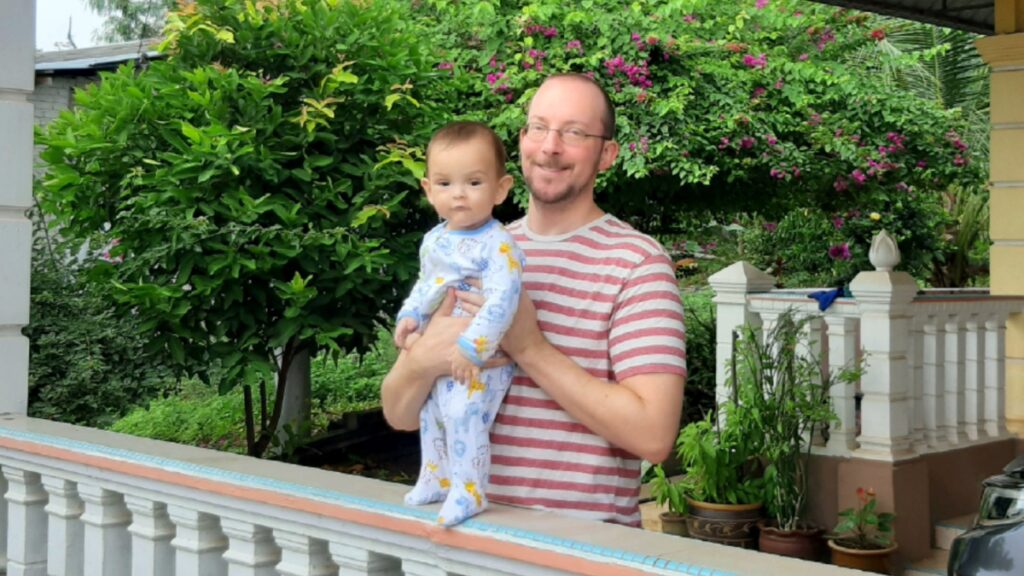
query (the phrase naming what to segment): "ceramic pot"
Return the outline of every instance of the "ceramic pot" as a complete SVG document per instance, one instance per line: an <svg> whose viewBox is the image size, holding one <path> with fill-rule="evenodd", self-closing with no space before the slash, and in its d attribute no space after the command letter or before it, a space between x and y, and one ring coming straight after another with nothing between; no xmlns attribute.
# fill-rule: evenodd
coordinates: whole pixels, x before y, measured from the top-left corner
<svg viewBox="0 0 1024 576"><path fill-rule="evenodd" d="M763 521L758 524L759 532L758 547L760 551L768 553L814 561L822 559L824 550L822 539L822 529L810 526L801 526L794 530L783 530L777 527L774 521Z"/></svg>
<svg viewBox="0 0 1024 576"><path fill-rule="evenodd" d="M659 518L661 522L661 532L681 536L688 536L688 532L686 522L686 515L675 512L660 512Z"/></svg>
<svg viewBox="0 0 1024 576"><path fill-rule="evenodd" d="M828 545L831 550L832 564L839 566L858 569L865 571L883 574L890 574L892 569L891 562L891 556L898 547L896 543L884 549L863 549L849 548L833 540L829 540Z"/></svg>
<svg viewBox="0 0 1024 576"><path fill-rule="evenodd" d="M691 537L711 542L750 549L756 549L757 541L757 523L762 517L763 505L759 503L739 505L717 504L689 500L689 512L687 516L687 528Z"/></svg>

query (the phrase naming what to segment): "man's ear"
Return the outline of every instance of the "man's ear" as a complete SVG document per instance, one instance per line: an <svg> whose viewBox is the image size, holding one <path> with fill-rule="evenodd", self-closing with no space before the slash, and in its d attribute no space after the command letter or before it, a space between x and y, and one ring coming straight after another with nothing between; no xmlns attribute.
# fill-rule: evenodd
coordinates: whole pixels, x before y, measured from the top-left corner
<svg viewBox="0 0 1024 576"><path fill-rule="evenodd" d="M505 201L514 182L513 178L510 174L506 174L498 181L498 192L495 198L495 205L500 205Z"/></svg>
<svg viewBox="0 0 1024 576"><path fill-rule="evenodd" d="M609 169L614 163L620 150L619 145L615 140L608 140L603 145L599 165L599 172L603 172Z"/></svg>

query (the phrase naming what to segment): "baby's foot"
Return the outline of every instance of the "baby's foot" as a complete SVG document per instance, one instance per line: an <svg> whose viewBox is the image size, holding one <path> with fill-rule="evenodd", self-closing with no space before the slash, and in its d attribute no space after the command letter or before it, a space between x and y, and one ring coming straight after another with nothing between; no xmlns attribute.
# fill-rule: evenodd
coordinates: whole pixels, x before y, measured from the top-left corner
<svg viewBox="0 0 1024 576"><path fill-rule="evenodd" d="M450 491L441 509L437 520L438 524L449 527L460 523L484 510L487 504L486 496L479 491L475 482L467 482L457 486Z"/></svg>
<svg viewBox="0 0 1024 576"><path fill-rule="evenodd" d="M418 506L428 504L445 500L449 493L449 487L450 483L447 478L439 478L431 474L427 474L421 473L420 477L415 485L404 497L404 501L407 505L414 506Z"/></svg>

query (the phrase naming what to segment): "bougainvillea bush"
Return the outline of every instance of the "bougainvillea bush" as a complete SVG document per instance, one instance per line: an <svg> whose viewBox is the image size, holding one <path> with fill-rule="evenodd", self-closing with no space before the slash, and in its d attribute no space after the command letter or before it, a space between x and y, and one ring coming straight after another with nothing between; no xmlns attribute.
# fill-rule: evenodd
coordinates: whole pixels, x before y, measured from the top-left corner
<svg viewBox="0 0 1024 576"><path fill-rule="evenodd" d="M978 187L984 182L985 167L959 135L965 127L962 115L882 80L884 69L915 64L924 55L875 49L893 23L862 13L791 0L759 0L746 2L658 1L617 2L600 0L569 2L541 0L530 2L482 2L470 11L457 2L422 2L419 11L439 22L443 37L436 67L461 95L451 103L460 113L492 121L513 144L531 94L546 75L561 72L586 73L608 88L618 112L621 153L619 165L604 176L598 202L646 231L669 232L682 214L704 210L757 213L776 223L794 209L809 207L822 212L822 225L848 213L879 213L891 220L911 216L913 221L895 222L893 231L905 254L927 262L940 244L943 221L938 194L951 186ZM825 257L818 265L831 266L828 250L836 244L820 244L813 249ZM866 249L860 236L846 240L854 252ZM926 217L912 217L919 208Z"/></svg>

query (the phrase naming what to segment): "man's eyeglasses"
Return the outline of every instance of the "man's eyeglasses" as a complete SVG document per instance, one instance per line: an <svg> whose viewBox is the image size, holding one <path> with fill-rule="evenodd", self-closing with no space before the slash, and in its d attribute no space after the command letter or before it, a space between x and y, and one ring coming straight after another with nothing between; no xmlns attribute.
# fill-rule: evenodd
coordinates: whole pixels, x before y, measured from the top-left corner
<svg viewBox="0 0 1024 576"><path fill-rule="evenodd" d="M597 138L603 140L609 140L610 138L603 135L587 133L581 129L573 127L560 129L554 129L539 123L527 123L524 129L525 136L532 141L539 142L543 141L547 136L549 132L554 132L558 134L565 145L574 146L581 145L589 138Z"/></svg>

